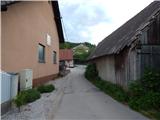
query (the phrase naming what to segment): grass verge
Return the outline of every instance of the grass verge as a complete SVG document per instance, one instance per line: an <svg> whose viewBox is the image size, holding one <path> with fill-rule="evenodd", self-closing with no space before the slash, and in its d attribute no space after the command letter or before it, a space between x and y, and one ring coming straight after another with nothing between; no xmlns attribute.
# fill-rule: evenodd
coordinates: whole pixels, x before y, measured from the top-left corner
<svg viewBox="0 0 160 120"><path fill-rule="evenodd" d="M142 79L142 80L133 81L129 86L129 90L125 90L120 86L107 81L102 80L99 76L98 78L98 72L96 69L96 68L95 64L91 64L86 67L85 76L87 80L88 80L105 93L109 95L116 100L125 104L129 105L129 107L135 110L152 119L160 120L160 87L157 86L160 86L160 73L157 72L147 71Z"/></svg>

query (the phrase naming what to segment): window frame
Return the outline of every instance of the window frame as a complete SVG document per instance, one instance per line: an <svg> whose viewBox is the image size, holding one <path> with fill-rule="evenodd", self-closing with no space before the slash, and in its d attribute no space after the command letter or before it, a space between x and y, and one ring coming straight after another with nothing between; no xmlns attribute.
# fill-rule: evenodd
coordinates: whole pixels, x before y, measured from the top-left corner
<svg viewBox="0 0 160 120"><path fill-rule="evenodd" d="M52 58L53 64L57 64L57 53L58 52L54 51L52 53Z"/></svg>
<svg viewBox="0 0 160 120"><path fill-rule="evenodd" d="M45 63L45 46L43 44L39 43L38 46L38 62L41 63ZM44 60L40 59L40 50L39 49L40 45L43 49L43 59Z"/></svg>

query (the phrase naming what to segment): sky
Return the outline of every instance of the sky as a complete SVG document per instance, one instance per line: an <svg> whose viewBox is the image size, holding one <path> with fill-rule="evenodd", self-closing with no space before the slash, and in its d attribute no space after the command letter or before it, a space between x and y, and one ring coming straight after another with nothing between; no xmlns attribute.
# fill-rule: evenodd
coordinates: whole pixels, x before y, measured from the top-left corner
<svg viewBox="0 0 160 120"><path fill-rule="evenodd" d="M122 25L131 18L138 13L153 1L154 0L59 0L59 5L62 18L62 23L65 39L65 41L76 42L89 42L96 45L115 30Z"/></svg>

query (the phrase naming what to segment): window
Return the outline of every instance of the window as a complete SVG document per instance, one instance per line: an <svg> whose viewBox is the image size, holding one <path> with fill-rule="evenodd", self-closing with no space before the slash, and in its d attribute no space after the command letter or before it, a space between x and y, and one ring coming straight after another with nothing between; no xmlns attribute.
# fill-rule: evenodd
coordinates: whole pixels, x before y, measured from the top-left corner
<svg viewBox="0 0 160 120"><path fill-rule="evenodd" d="M40 44L39 43L38 50L38 58L40 63L45 63L45 46L44 46Z"/></svg>
<svg viewBox="0 0 160 120"><path fill-rule="evenodd" d="M53 51L53 64L56 64L57 62L57 56L56 51Z"/></svg>

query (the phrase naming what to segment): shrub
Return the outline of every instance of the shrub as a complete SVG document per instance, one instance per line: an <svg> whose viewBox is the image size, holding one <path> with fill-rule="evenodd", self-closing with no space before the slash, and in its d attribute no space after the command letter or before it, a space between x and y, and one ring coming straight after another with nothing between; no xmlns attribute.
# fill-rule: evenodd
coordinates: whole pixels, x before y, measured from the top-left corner
<svg viewBox="0 0 160 120"><path fill-rule="evenodd" d="M129 90L128 88L130 96L133 96L131 97L135 96L136 97L144 95L145 92L143 87L141 83L140 84L140 80L135 80L137 81L132 81L129 85Z"/></svg>
<svg viewBox="0 0 160 120"><path fill-rule="evenodd" d="M88 65L87 65L85 73L85 77L89 80L96 79L98 76L98 72L96 68L96 65L94 64L90 64Z"/></svg>
<svg viewBox="0 0 160 120"><path fill-rule="evenodd" d="M128 97L127 93L123 90L122 89L118 89L113 93L115 94L114 97L116 100L123 102L127 102L128 101Z"/></svg>
<svg viewBox="0 0 160 120"><path fill-rule="evenodd" d="M159 109L160 107L160 93L150 92L149 92L143 96L139 99L139 103L141 103L139 106L139 108L143 110L156 109L156 108Z"/></svg>
<svg viewBox="0 0 160 120"><path fill-rule="evenodd" d="M107 94L111 96L115 99L121 102L128 102L128 104L131 108L141 112L144 112L145 114L149 114L154 118L160 119L159 113L160 109L160 72L159 72L152 70L146 70L143 77L139 80L133 81L129 84L127 93L121 86L120 86L107 81L102 80L99 76L98 78L98 73L95 65L88 65L86 69L85 76L88 80L92 82L94 85ZM151 112L154 111L153 113Z"/></svg>
<svg viewBox="0 0 160 120"><path fill-rule="evenodd" d="M37 89L40 93L44 93L51 92L54 90L55 90L55 89L54 85L50 84L51 85L42 85L37 87Z"/></svg>
<svg viewBox="0 0 160 120"><path fill-rule="evenodd" d="M160 86L159 88L160 84L160 72L154 70L146 69L143 76L141 80L144 87L147 91L149 91L160 92Z"/></svg>
<svg viewBox="0 0 160 120"><path fill-rule="evenodd" d="M26 90L22 91L17 95L15 100L14 100L16 104L17 107L19 107L26 104L30 102L32 102L40 98L40 93L34 89L28 89L30 90Z"/></svg>
<svg viewBox="0 0 160 120"><path fill-rule="evenodd" d="M129 107L135 110L139 110L139 104L140 104L137 97L130 97L128 103Z"/></svg>
<svg viewBox="0 0 160 120"><path fill-rule="evenodd" d="M123 88L117 85L107 81L102 80L100 77L96 76L92 77L94 76L90 76L87 72L87 75L85 75L87 79L91 81L94 85L107 94L108 94L114 98L115 99L122 102L126 102L128 100L128 96L127 94L123 89ZM97 73L95 67L95 66L93 67L92 65L92 71L94 67L95 73L96 75ZM91 70L90 67L89 70Z"/></svg>
<svg viewBox="0 0 160 120"><path fill-rule="evenodd" d="M160 73L153 70L151 70L147 69L144 73L143 77L140 80L134 81L129 85L129 91L131 98L129 101L129 106L134 109L139 110L143 110L156 109L160 109L160 86Z"/></svg>
<svg viewBox="0 0 160 120"><path fill-rule="evenodd" d="M150 92L146 93L145 95L138 98L135 97L130 99L129 104L130 107L137 110L145 110L156 109L160 109L160 93Z"/></svg>
<svg viewBox="0 0 160 120"><path fill-rule="evenodd" d="M106 82L105 92L104 90L104 92L108 94L117 100L121 102L126 102L128 99L128 95L126 91L120 86L109 82Z"/></svg>

